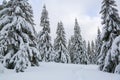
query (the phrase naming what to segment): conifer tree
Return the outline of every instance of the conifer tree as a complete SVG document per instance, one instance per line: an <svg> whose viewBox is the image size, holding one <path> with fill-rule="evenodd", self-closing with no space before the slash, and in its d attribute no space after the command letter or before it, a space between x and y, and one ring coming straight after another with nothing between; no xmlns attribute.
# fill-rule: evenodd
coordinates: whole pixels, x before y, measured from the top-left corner
<svg viewBox="0 0 120 80"><path fill-rule="evenodd" d="M44 4L43 8L40 22L40 27L41 25L42 29L39 33L38 36L38 46L40 53L42 57L42 61L48 62L53 61L54 61L54 56L55 56L52 44L51 43L50 31L50 27L48 15L48 10L47 12L46 7Z"/></svg>
<svg viewBox="0 0 120 80"><path fill-rule="evenodd" d="M72 61L73 57L73 46L74 42L73 44L74 40L73 36L71 36L71 37L68 44L68 49L70 57L71 63L74 61Z"/></svg>
<svg viewBox="0 0 120 80"><path fill-rule="evenodd" d="M102 45L101 34L100 29L98 27L97 37L95 43L96 43L95 48L96 46L95 51L96 55L95 53L95 58L96 64L99 58L99 56L101 49Z"/></svg>
<svg viewBox="0 0 120 80"><path fill-rule="evenodd" d="M0 12L0 17L1 19L3 15L7 12L9 8L6 7L8 7L7 2L6 0L3 0L2 5L1 3L0 8L1 14ZM0 25L0 31L3 26L3 24ZM6 10L3 9L6 8ZM5 19L4 22L5 24ZM4 10L4 11L3 12L3 10Z"/></svg>
<svg viewBox="0 0 120 80"><path fill-rule="evenodd" d="M57 62L66 63L70 63L70 56L66 46L66 42L65 33L64 29L63 24L64 23L60 22L58 24L56 35L57 33L57 36L54 42L54 49L56 53L57 57L56 55L55 61Z"/></svg>
<svg viewBox="0 0 120 80"><path fill-rule="evenodd" d="M120 30L120 26L119 23L120 25L120 20L119 20L120 18L118 14L118 10L116 9L116 5L114 0L103 0L102 4L102 8L100 14L101 12L102 18L103 22L102 20L103 30L101 36L103 43L101 51L99 56L100 56L99 60L98 60L101 65L100 66L100 70L108 72L114 72L115 68L115 64L116 65L114 61L111 60L111 52L112 44L114 40L119 34Z"/></svg>
<svg viewBox="0 0 120 80"><path fill-rule="evenodd" d="M83 43L83 47L84 51L83 49L85 56L84 54L85 64L87 64L89 59L87 52L87 49L86 42L84 39Z"/></svg>
<svg viewBox="0 0 120 80"><path fill-rule="evenodd" d="M71 38L70 38L68 42L68 46L67 47L70 55L70 51L72 43Z"/></svg>
<svg viewBox="0 0 120 80"><path fill-rule="evenodd" d="M114 70L115 68L114 72L120 74L120 34L118 37L117 36L113 42L111 50L111 59L114 64Z"/></svg>
<svg viewBox="0 0 120 80"><path fill-rule="evenodd" d="M92 65L93 63L94 65L96 61L95 60L96 55L95 57L96 54L95 49L95 44L93 40L91 43L91 55L90 56Z"/></svg>
<svg viewBox="0 0 120 80"><path fill-rule="evenodd" d="M0 49L1 54L3 54L4 58L4 66L10 69L15 69L17 73L18 72L23 72L27 67L28 66L32 66L39 65L38 62L40 59L40 55L38 50L36 46L36 40L33 17L33 12L31 7L28 2L28 0L11 0L4 4L6 4L2 10L1 9L0 16Z"/></svg>
<svg viewBox="0 0 120 80"><path fill-rule="evenodd" d="M87 64L88 62L90 65L91 60L90 62L91 57L90 59L91 52L91 48L90 43L88 40L87 51L88 59Z"/></svg>
<svg viewBox="0 0 120 80"><path fill-rule="evenodd" d="M83 46L83 42L80 29L79 25L77 21L77 19L75 19L74 33L73 40L73 44L72 49L73 47L71 54L72 58L71 59L72 63L77 64L86 64L84 51Z"/></svg>

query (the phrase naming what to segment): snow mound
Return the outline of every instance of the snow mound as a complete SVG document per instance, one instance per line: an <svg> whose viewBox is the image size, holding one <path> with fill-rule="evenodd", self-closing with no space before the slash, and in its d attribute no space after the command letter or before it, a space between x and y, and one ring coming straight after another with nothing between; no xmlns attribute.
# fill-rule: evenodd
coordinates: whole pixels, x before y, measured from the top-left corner
<svg viewBox="0 0 120 80"><path fill-rule="evenodd" d="M115 71L115 73L120 74L120 63L116 66Z"/></svg>
<svg viewBox="0 0 120 80"><path fill-rule="evenodd" d="M4 69L5 69L1 63L0 61L0 74L4 73Z"/></svg>

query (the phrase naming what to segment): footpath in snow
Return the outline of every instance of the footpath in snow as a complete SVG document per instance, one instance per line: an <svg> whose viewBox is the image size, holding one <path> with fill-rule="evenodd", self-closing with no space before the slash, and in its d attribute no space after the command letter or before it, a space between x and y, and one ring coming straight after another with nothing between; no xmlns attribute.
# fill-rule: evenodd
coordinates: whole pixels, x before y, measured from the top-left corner
<svg viewBox="0 0 120 80"><path fill-rule="evenodd" d="M120 80L120 75L116 74L102 72L98 70L98 66L94 65L82 65L66 64L50 63L40 63L40 66L38 67L31 67L25 70L27 71L23 72L17 73L15 71L11 70L5 70L5 72L4 73L0 73L0 80Z"/></svg>

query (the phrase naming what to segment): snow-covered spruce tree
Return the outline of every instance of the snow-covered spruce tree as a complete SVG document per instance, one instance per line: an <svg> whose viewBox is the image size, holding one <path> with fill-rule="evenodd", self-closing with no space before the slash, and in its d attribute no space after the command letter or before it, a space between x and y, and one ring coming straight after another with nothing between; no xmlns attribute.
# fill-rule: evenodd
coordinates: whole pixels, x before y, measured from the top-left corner
<svg viewBox="0 0 120 80"><path fill-rule="evenodd" d="M95 46L93 41L91 41L91 45L89 41L88 43L88 50L87 50L89 57L89 64L94 64L94 58L95 50Z"/></svg>
<svg viewBox="0 0 120 80"><path fill-rule="evenodd" d="M57 28L57 33L56 31L57 36L54 42L54 49L56 53L56 57L55 60L56 62L65 63L70 63L70 56L66 46L66 42L65 33L64 29L63 24L62 22L59 22Z"/></svg>
<svg viewBox="0 0 120 80"><path fill-rule="evenodd" d="M4 72L3 61L4 58L2 54L0 52L0 73L3 73Z"/></svg>
<svg viewBox="0 0 120 80"><path fill-rule="evenodd" d="M97 62L99 58L98 56L99 56L101 49L102 45L101 34L100 29L98 27L97 37L95 43L96 43L95 48L95 60L97 65Z"/></svg>
<svg viewBox="0 0 120 80"><path fill-rule="evenodd" d="M67 48L69 52L70 55L71 46L72 44L71 37L68 42L68 44Z"/></svg>
<svg viewBox="0 0 120 80"><path fill-rule="evenodd" d="M70 57L71 63L74 61L72 61L73 55L72 57L73 53L73 45L74 39L72 35L71 37L68 44L68 49Z"/></svg>
<svg viewBox="0 0 120 80"><path fill-rule="evenodd" d="M90 54L91 59L91 63L94 64L95 64L96 61L95 60L96 55L95 57L96 54L95 49L95 44L93 40L91 43L91 56Z"/></svg>
<svg viewBox="0 0 120 80"><path fill-rule="evenodd" d="M120 36L118 36L118 38L117 36L113 42L111 50L111 59L113 63L114 61L115 67L115 71L113 72L120 74Z"/></svg>
<svg viewBox="0 0 120 80"><path fill-rule="evenodd" d="M80 29L79 25L77 21L77 19L75 19L74 33L73 40L73 44L72 49L73 47L71 55L73 57L71 59L72 63L77 64L86 64L85 56L83 46L83 42Z"/></svg>
<svg viewBox="0 0 120 80"><path fill-rule="evenodd" d="M48 11L46 10L46 6L44 5L42 12L41 20L40 21L40 25L42 28L42 29L39 33L37 37L38 37L38 45L39 51L42 57L42 61L48 62L53 61L54 61L55 54L53 48L52 44L51 43L50 31L50 27L48 15Z"/></svg>
<svg viewBox="0 0 120 80"><path fill-rule="evenodd" d="M37 65L38 67L38 60L40 59L40 55L38 50L36 46L36 40L35 31L33 25L34 27L33 18L33 12L31 7L28 2L28 0L10 0L7 4L0 12L1 17L0 18L0 27L1 25L0 33L0 52L5 56L4 59L4 66L10 69L14 69L17 71L15 72L24 71L25 68L27 68L27 66L32 65L32 66Z"/></svg>
<svg viewBox="0 0 120 80"><path fill-rule="evenodd" d="M3 0L3 2L0 6L0 12L2 12L0 15L0 19L4 14L5 12L6 13L8 11L7 4L7 1L5 0ZM6 8L7 10L4 11L4 13L3 12L4 8ZM0 31L2 27L2 23L0 26Z"/></svg>
<svg viewBox="0 0 120 80"><path fill-rule="evenodd" d="M102 8L100 13L102 14L102 18L103 22L102 20L103 30L101 36L103 43L99 57L100 57L98 61L101 65L100 66L100 70L108 72L114 72L115 68L116 65L114 61L111 60L111 50L112 44L115 38L119 35L120 29L120 20L119 20L120 18L118 14L118 10L116 9L116 5L114 0L103 0L102 4Z"/></svg>
<svg viewBox="0 0 120 80"><path fill-rule="evenodd" d="M83 49L85 55L84 56L85 61L86 61L85 63L86 65L89 59L87 52L87 49L86 42L87 41L83 40L83 47L84 51Z"/></svg>
<svg viewBox="0 0 120 80"><path fill-rule="evenodd" d="M87 63L90 64L91 60L90 61L91 57L90 59L91 52L91 48L90 43L88 40L87 51L88 59Z"/></svg>

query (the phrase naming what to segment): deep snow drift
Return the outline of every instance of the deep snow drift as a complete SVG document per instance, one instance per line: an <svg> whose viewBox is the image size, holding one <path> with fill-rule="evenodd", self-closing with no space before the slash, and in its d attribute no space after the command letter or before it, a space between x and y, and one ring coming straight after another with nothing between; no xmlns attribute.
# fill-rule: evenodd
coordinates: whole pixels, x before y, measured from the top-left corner
<svg viewBox="0 0 120 80"><path fill-rule="evenodd" d="M7 70L5 69L4 73L0 73L0 80L120 80L120 75L116 74L102 72L98 70L98 66L94 65L82 65L66 64L50 63L40 63L40 66L38 67L29 67L29 68L25 70L25 72L16 73L14 70Z"/></svg>

